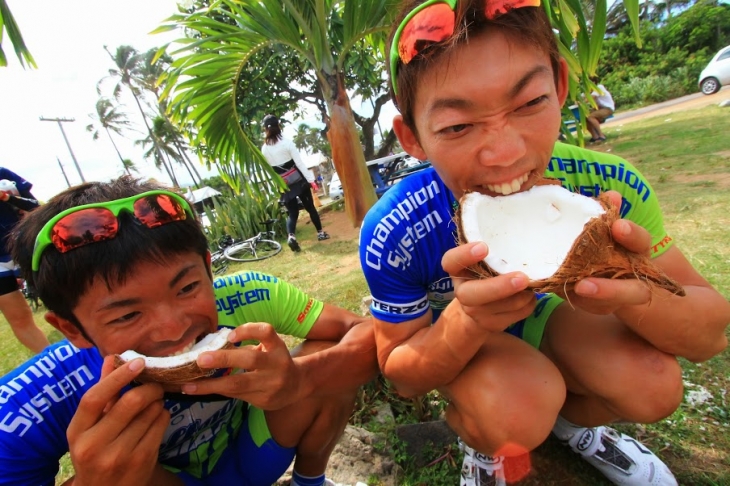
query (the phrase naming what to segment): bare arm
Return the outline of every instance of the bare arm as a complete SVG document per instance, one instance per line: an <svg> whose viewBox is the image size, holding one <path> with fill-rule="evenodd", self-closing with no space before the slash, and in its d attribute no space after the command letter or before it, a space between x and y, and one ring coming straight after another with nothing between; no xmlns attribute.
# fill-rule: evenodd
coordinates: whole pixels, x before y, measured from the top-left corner
<svg viewBox="0 0 730 486"><path fill-rule="evenodd" d="M465 268L487 256L487 247L482 243L459 246L448 251L442 261L443 268L453 277L456 299L449 304L435 323L430 325L432 316L430 311L416 319L398 324L387 323L376 319L375 328L379 364L385 376L395 384L400 394L407 396L420 395L450 382L457 376L491 335L528 316L536 306L536 298L532 292L524 290L528 282L526 277L520 273L508 274L489 279L475 280Z"/></svg>
<svg viewBox="0 0 730 486"><path fill-rule="evenodd" d="M639 280L626 280L586 279L577 285L571 303L596 314L612 313L628 327L662 351L694 361L703 361L722 351L728 345L724 330L730 321L730 303L705 280L692 266L676 246L653 260L665 273L683 286L688 295L679 297L662 290L651 291ZM637 252L647 251L651 243L649 234L642 228L628 221L620 221L613 229L614 238L622 245Z"/></svg>

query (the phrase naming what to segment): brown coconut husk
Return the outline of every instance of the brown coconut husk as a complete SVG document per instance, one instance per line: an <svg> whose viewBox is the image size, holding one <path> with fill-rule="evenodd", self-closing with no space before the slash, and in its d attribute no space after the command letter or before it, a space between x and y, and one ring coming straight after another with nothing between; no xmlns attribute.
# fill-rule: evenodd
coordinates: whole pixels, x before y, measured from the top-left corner
<svg viewBox="0 0 730 486"><path fill-rule="evenodd" d="M166 392L180 392L182 384L188 383L198 379L210 377L218 373L219 369L208 369L199 367L196 360L176 367L168 368L154 368L146 367L142 372L135 380L135 382L141 384L153 382L160 383ZM115 369L127 363L120 355L114 355L114 361ZM215 350L225 350L235 347L235 343L226 342L225 345Z"/></svg>
<svg viewBox="0 0 730 486"><path fill-rule="evenodd" d="M565 299L579 281L589 277L616 279L637 279L646 283L652 290L657 288L664 289L675 295L685 296L684 288L669 277L645 255L632 252L615 242L610 231L612 224L620 218L619 208L613 205L607 195L603 194L598 199L606 211L600 218L592 218L584 227L582 234L576 239L563 264L552 276L546 279L531 281L528 287L536 292L556 294ZM500 274L481 261L469 269L479 278L492 277ZM455 218L458 230L459 244L467 243L463 237L462 222L458 210ZM544 180L541 184L550 184L550 180Z"/></svg>

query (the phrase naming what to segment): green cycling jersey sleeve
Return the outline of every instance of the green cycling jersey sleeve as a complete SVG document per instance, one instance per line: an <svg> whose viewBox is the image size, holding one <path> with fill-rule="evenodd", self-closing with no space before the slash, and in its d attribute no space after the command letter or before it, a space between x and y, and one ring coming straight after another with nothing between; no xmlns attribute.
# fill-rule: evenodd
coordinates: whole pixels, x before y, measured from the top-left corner
<svg viewBox="0 0 730 486"><path fill-rule="evenodd" d="M561 143L556 143L552 157L545 173L545 177L559 179L564 187L571 191L590 197L596 197L602 193L611 190L619 192L623 197L620 211L621 217L629 220L643 227L651 234L652 240L651 257L656 257L667 251L674 244L664 228L663 217L656 194L649 183L636 167L623 159L614 155L597 152Z"/></svg>
<svg viewBox="0 0 730 486"><path fill-rule="evenodd" d="M213 283L219 320L219 325L234 327L250 322L266 322L274 326L277 333L301 338L305 338L321 313L324 306L323 302L313 299L292 285L273 276L255 271L247 271L216 278Z"/></svg>

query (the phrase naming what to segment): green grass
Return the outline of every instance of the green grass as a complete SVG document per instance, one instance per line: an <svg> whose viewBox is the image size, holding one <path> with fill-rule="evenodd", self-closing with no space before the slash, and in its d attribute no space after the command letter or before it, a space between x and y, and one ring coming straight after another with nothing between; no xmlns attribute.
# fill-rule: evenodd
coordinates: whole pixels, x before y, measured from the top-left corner
<svg viewBox="0 0 730 486"><path fill-rule="evenodd" d="M608 142L596 148L622 156L637 166L652 184L665 211L665 225L678 246L692 263L726 298L730 297L730 146L727 141L730 119L726 110L711 106L704 108L607 128ZM730 355L726 351L705 363L697 364L682 361L687 394L706 390L712 399L696 407L686 402L669 418L653 425L620 427L662 455L682 485L730 485L730 399L726 393L730 388ZM358 264L357 237L317 245L313 227L302 217L298 235L304 251L295 255L286 248L276 257L260 262L230 266L230 272L245 268L264 271L280 276L319 299L359 312L361 299L369 293ZM554 441L550 440L532 454L533 474L521 485L607 485L600 476ZM389 402L395 411L396 421L401 423L435 419L444 405L434 393L419 400L400 400L382 379L363 388L352 422L370 428L373 408L383 402ZM457 484L460 464L457 451L454 460L441 461L430 467L413 469L402 455L398 443L392 443L394 455L407 470L399 485L436 485ZM14 339L6 323L0 316L0 373L5 373L31 355ZM41 311L34 315L52 341L61 337L43 322ZM72 468L66 459L60 477L68 477ZM446 451L434 451L433 459L443 456ZM377 484L373 477L367 483Z"/></svg>

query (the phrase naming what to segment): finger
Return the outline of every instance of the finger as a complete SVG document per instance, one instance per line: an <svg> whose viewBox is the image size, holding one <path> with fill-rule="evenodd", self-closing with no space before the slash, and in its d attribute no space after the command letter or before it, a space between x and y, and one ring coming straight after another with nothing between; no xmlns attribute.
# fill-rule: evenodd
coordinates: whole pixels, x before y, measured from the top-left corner
<svg viewBox="0 0 730 486"><path fill-rule="evenodd" d="M164 408L164 401L161 399L152 402L135 416L119 434L114 442L114 447L130 450L136 446L145 439L145 437L154 426ZM160 442L157 442L158 449Z"/></svg>
<svg viewBox="0 0 730 486"><path fill-rule="evenodd" d="M191 395L196 395L217 394L226 396L240 398L249 402L247 395L261 391L263 386L269 386L271 383L262 383L263 377L260 373L250 372L246 372L219 378L205 379L197 380L193 383L186 384L182 386L183 393Z"/></svg>
<svg viewBox="0 0 730 486"><path fill-rule="evenodd" d="M612 191L607 191L605 194L609 199L612 205L620 209L622 205L623 196L619 192L611 190Z"/></svg>
<svg viewBox="0 0 730 486"><path fill-rule="evenodd" d="M646 229L635 223L630 221L622 219L614 222L611 228L611 232L614 239L625 248L633 252L641 254L648 254L651 247L651 235Z"/></svg>
<svg viewBox="0 0 730 486"><path fill-rule="evenodd" d="M501 301L510 297L526 289L529 281L526 275L520 272L516 272L491 278L469 280L462 282L460 286L455 289L455 296L463 306L479 306Z"/></svg>
<svg viewBox="0 0 730 486"><path fill-rule="evenodd" d="M101 376L100 380L103 380L113 372L115 368L115 358L111 355L107 355L104 359L101 372ZM116 402L119 396L118 394L111 399L106 403L103 413L107 413L108 411Z"/></svg>
<svg viewBox="0 0 730 486"><path fill-rule="evenodd" d="M609 279L590 278L579 281L575 286L574 291L576 295L619 307L629 305L641 305L649 302L651 298L651 292L648 286L642 281L635 279Z"/></svg>
<svg viewBox="0 0 730 486"><path fill-rule="evenodd" d="M137 377L144 368L144 359L138 358L123 365L107 374L107 375L85 393L80 402L77 411L69 427L69 434L75 428L82 430L86 430L94 425L99 419L104 412L108 403L118 397L121 390Z"/></svg>
<svg viewBox="0 0 730 486"><path fill-rule="evenodd" d="M471 273L468 268L482 260L487 256L489 250L485 242L476 242L469 244L461 245L447 251L442 258L441 264L443 268L450 276L470 277Z"/></svg>
<svg viewBox="0 0 730 486"><path fill-rule="evenodd" d="M153 383L149 383L134 388L126 392L108 412L99 420L93 424L96 433L105 437L113 438L118 436L152 404L162 400L164 393L162 388L159 384ZM78 411L75 417L79 415ZM87 427L87 430L92 427Z"/></svg>
<svg viewBox="0 0 730 486"><path fill-rule="evenodd" d="M197 362L200 367L207 369L235 368L248 370L266 368L277 355L275 351L266 351L259 345L257 346L247 346L235 349L214 351L202 353L198 358ZM288 349L286 352L288 356Z"/></svg>

